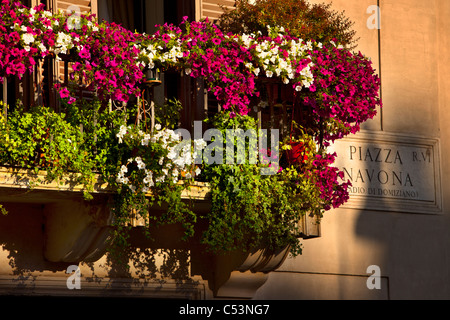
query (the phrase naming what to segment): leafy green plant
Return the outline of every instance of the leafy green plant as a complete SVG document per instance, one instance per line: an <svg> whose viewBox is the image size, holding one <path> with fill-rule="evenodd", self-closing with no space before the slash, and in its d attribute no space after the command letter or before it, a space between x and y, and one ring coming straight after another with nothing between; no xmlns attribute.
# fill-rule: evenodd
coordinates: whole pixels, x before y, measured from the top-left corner
<svg viewBox="0 0 450 320"><path fill-rule="evenodd" d="M181 103L178 99L169 99L162 105L155 105L155 122L159 124L164 128L172 129L176 129L178 127L178 123L180 118L180 113L183 107Z"/></svg>
<svg viewBox="0 0 450 320"><path fill-rule="evenodd" d="M338 169L332 166L334 157L318 146L313 136L302 131L292 142L289 138L280 143L281 151L278 169L267 175L261 174L261 169L269 166L264 160L265 154L276 159L276 150L269 150L270 154L265 150L258 150L258 162L250 162L252 149L250 139L236 139L232 148L218 144L214 151L223 154L226 159L234 159L234 162L204 164L203 178L211 184L211 212L201 218L207 221L207 227L202 236L202 241L212 250L218 252L233 250L245 251L263 247L273 249L289 246L293 256L301 254L302 247L299 239L303 231L301 221L304 215L314 215L319 222L325 211L333 207L337 208L346 201L348 184L340 181L343 177ZM245 132L254 132L256 139L263 138L255 119L249 116L237 115L231 118L227 112L223 112L208 120L214 128L219 129L223 137L228 137L228 130L240 129ZM301 143L302 155L300 161L293 163L287 162L285 153L290 149L293 141ZM239 154L239 150L245 150L245 154Z"/></svg>
<svg viewBox="0 0 450 320"><path fill-rule="evenodd" d="M163 128L158 123L152 132L146 132L136 125L122 126L116 136L120 147L120 168L116 172L116 184L121 202L120 208L124 209L116 212L118 219L122 219L125 225L128 221L130 212L134 212L148 222L154 222L158 225L168 223L181 223L186 231L186 238L193 234L193 225L196 219L195 215L190 209L188 204L182 201L181 193L193 180L192 172L200 170L195 168L194 159L196 155L192 152L191 141L182 141L179 135L171 129ZM167 206L164 214L157 217L148 215L148 210L151 205Z"/></svg>
<svg viewBox="0 0 450 320"><path fill-rule="evenodd" d="M95 160L90 156L90 150L85 149L84 138L79 129L66 121L64 114L58 114L46 108L32 108L29 112L23 112L17 107L10 115L7 122L5 118L0 118L0 135L2 142L0 146L0 164L35 170L35 174L40 170L45 170L46 174L45 181L57 181L63 184L68 175L71 184L82 184L85 188L85 198L91 198L90 193L93 189Z"/></svg>
<svg viewBox="0 0 450 320"><path fill-rule="evenodd" d="M72 104L62 103L63 113L58 113L45 107L38 107L25 111L18 106L9 115L8 119L0 115L0 165L32 170L36 173L45 173L45 182L58 181L62 183L80 184L84 186L86 200L91 200L96 182L94 178L98 175L107 183L114 196L113 210L115 215L113 252L120 253L127 244L128 233L132 220L139 217L149 225L181 223L186 231L185 240L193 235L196 218L189 203L181 199L181 194L192 180L195 169L191 165L190 158L182 158L189 163L183 166L172 150L181 142L173 130L162 128L158 123L153 136L142 131L149 123L143 122L139 125L133 124L137 106L130 105L126 110L107 110L98 100L83 100ZM174 112L161 114L161 110L157 110L158 119L163 119L167 125L175 126L178 114ZM150 206L159 207L162 214L149 216ZM179 177L181 182L182 171L185 169L183 183L178 183ZM174 102L174 109L179 108L179 103ZM168 144L168 134L172 140ZM149 174L154 174L154 178L149 178ZM4 208L0 206L0 211L5 212ZM124 176L125 167L128 175Z"/></svg>
<svg viewBox="0 0 450 320"><path fill-rule="evenodd" d="M91 154L95 162L95 169L103 178L114 192L114 201L112 208L115 217L114 240L111 247L111 251L119 260L124 247L128 246L128 236L133 224L133 220L138 219L148 227L152 225L157 226L168 224L180 223L185 229L185 240L193 235L194 224L196 219L189 202L181 198L182 191L187 188L193 177L181 179L182 170L196 170L189 166L178 166L181 162L174 162L174 155L171 150L181 142L173 130L177 127L181 103L177 100L170 100L163 106L155 106L155 119L156 125L151 133L152 118L146 117L141 117L139 124L136 120L138 104L130 104L124 109L109 110L97 100L63 104L64 111L74 126L82 128L83 135L85 139L84 147L91 150ZM157 215L149 214L150 207L162 213Z"/></svg>
<svg viewBox="0 0 450 320"><path fill-rule="evenodd" d="M220 252L239 249L245 251L261 247L272 248L291 246L291 253L296 254L301 253L301 245L298 239L299 232L298 224L307 209L302 206L302 199L296 198L291 185L279 175L261 175L261 168L268 166L260 161L256 163L250 163L249 153L250 149L249 142L236 140L233 150L219 148L214 152L233 153L233 158L238 150L239 144L245 144L246 150L245 157L247 161L237 161L233 164L228 163L205 165L203 177L211 184L212 205L211 212L202 218L208 220L208 227L203 234L203 242L209 246L212 250ZM255 120L249 116L238 116L231 118L228 113L221 113L211 120L213 126L221 131L225 137L227 129L241 129L245 131L250 130L256 133L258 128Z"/></svg>

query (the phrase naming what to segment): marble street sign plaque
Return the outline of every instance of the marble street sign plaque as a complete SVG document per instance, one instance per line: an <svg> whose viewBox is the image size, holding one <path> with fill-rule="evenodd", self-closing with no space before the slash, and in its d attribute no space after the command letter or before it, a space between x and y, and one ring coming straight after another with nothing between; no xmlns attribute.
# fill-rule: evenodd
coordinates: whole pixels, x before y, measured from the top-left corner
<svg viewBox="0 0 450 320"><path fill-rule="evenodd" d="M403 212L434 213L441 212L441 197L439 163L439 140L378 132L372 132L364 131L336 142L329 150L338 154L335 165L344 172L345 180L349 180L353 184L350 188L350 199L345 206L354 208Z"/></svg>

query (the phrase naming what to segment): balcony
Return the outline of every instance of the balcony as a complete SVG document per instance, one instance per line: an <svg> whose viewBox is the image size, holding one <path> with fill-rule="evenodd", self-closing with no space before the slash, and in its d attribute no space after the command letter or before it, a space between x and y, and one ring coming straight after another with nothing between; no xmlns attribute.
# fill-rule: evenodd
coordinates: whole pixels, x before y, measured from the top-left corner
<svg viewBox="0 0 450 320"><path fill-rule="evenodd" d="M44 222L42 228L44 233L45 243L42 254L46 261L55 264L67 264L94 263L106 255L111 242L114 227L110 201L115 192L97 175L92 201L85 201L83 197L83 186L72 182L74 178L68 177L62 181L45 183L46 172L0 167L0 202L13 211L8 215L18 215L14 218L19 224L22 219L20 212L37 205L42 207ZM215 297L238 296L242 298L251 298L256 290L267 280L268 274L281 266L289 253L288 247L274 251L263 248L249 252L234 251L223 254L216 254L207 252L197 236L182 242L183 231L179 224L168 225L150 229L153 241L143 235L145 222L137 217L130 221L131 246L152 250L156 257L167 249L186 253L184 262L189 264L189 277L206 280ZM206 183L195 183L182 193L182 198L188 201L195 201L196 214L207 213L211 206L210 189ZM312 216L305 216L300 222L303 239L312 239L320 236L320 226ZM61 288L52 282L57 282L57 278L47 278L49 294L57 294ZM164 295L172 296L179 290L169 282L163 286ZM27 287L37 285L24 282L22 289L7 289L16 294L27 294ZM121 286L128 288L130 284L125 280L122 285L109 291L111 295L122 294ZM82 287L87 286L94 296L99 287L87 280ZM155 215L161 214L161 208L156 206L148 212ZM147 288L148 294L158 296L152 289ZM192 294L198 292L197 286L192 286ZM108 284L107 279L99 280L103 283ZM202 223L199 223L198 229L202 229Z"/></svg>
<svg viewBox="0 0 450 320"><path fill-rule="evenodd" d="M2 64L3 100L0 122L0 205L13 213L7 215L12 227L26 223L20 217L35 211L42 215L43 267L83 263L90 266L112 255L111 244L122 244L115 252L127 259L135 248L150 253L144 258L151 261L155 250L174 250L182 252L177 265L188 266L183 278L201 276L216 297L234 296L248 298L265 282L268 274L281 266L289 254L300 254L302 240L320 237L320 220L324 211L339 207L348 199L348 183L341 181L341 172L333 167L334 155L327 153L327 144L359 129L359 124L376 114L379 81L366 59L334 45L302 40L283 33L282 29L268 30L271 39L238 34L227 37L210 21L192 22L185 18L180 25L165 24L153 35L133 33L118 25L98 22L90 15L82 15L75 29L66 15L46 12L42 6L34 9L3 3L1 9L27 21L26 31L15 22L3 27L13 30L6 46L13 58ZM344 77L340 71L349 69L354 73ZM5 238L5 243L14 248L14 241ZM326 79L320 78L323 74L334 75ZM271 51L262 50L269 44ZM332 58L333 64L324 63Z"/></svg>

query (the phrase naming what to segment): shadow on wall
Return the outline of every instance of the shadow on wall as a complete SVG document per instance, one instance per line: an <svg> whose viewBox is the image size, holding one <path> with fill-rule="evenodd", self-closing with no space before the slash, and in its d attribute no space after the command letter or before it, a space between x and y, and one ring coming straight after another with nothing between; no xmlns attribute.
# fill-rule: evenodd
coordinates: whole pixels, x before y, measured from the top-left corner
<svg viewBox="0 0 450 320"><path fill-rule="evenodd" d="M149 239L145 238L144 233L139 227L131 231L130 239L131 245L127 250L119 249L115 251L108 252L99 266L105 270L109 278L133 278L145 280L148 279L173 279L185 281L190 279L190 251L180 247L153 242ZM93 273L90 279L96 279L96 262L83 262L83 264L89 267Z"/></svg>
<svg viewBox="0 0 450 320"><path fill-rule="evenodd" d="M439 234L446 234L445 227L439 214L442 210L439 167L439 141L435 139L427 139L411 136L375 132L369 135L358 136L348 145L346 179L352 174L353 190L348 206L362 210L357 219L355 232L357 237L368 240L367 245L374 248L365 251L365 256L361 258L368 266L373 265L377 266L388 288L380 288L387 291L388 297L393 299L424 298L429 297L420 283L430 283L442 288L440 277L435 275L446 273L448 268L442 261L442 256L445 252L446 243Z"/></svg>
<svg viewBox="0 0 450 320"><path fill-rule="evenodd" d="M65 279L70 276L66 272L71 265L79 265L83 270L83 281L95 283L100 283L104 290L115 286L116 281L122 284L121 290L125 290L134 284L131 282L119 282L124 279L132 279L147 281L162 281L169 279L180 284L195 284L190 277L190 251L175 245L169 244L165 246L148 242L148 240L143 240L142 234L137 228L131 238L135 245L131 250L123 250L121 257L115 257L107 253L100 261L92 262L53 262L46 261L44 256L45 236L44 204L31 204L7 203L3 205L9 214L0 216L0 295L11 291L18 289L28 292L35 289L39 292L38 283L41 276ZM130 261L129 266L123 263L123 259ZM113 293L119 292L114 287ZM65 281L61 282L65 287Z"/></svg>
<svg viewBox="0 0 450 320"><path fill-rule="evenodd" d="M19 204L13 203L3 204L8 213L7 215L0 215L0 247L2 248L0 264L0 270L6 270L1 273L17 276L17 280L35 277L35 272L42 272L46 271L53 272L64 272L69 265L65 263L53 263L43 260L44 233L43 231L44 225L42 205Z"/></svg>

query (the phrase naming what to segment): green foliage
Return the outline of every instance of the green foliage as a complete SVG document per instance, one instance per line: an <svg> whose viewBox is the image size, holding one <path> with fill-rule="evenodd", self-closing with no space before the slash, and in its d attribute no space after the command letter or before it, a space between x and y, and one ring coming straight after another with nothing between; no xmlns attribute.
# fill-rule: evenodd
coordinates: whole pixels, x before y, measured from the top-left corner
<svg viewBox="0 0 450 320"><path fill-rule="evenodd" d="M5 216L8 214L7 210L5 209L3 205L0 204L0 213Z"/></svg>
<svg viewBox="0 0 450 320"><path fill-rule="evenodd" d="M261 174L261 169L268 166L258 154L251 162L252 139L259 140L258 123L253 117L238 115L230 118L230 112L221 112L208 122L227 139L228 129L244 131L249 139L235 139L231 145L223 144L216 146L214 152L223 154L223 164L204 163L201 179L211 185L211 212L197 217L192 202L182 199L181 194L191 180L184 183L159 183L149 192L136 192L119 181L118 174L129 159L139 157L156 176L162 169L160 160L168 149L152 144L143 144L142 139L151 139L142 131L146 126L145 121L141 126L127 125L122 144L118 140L118 133L127 124L133 123L132 114L136 114L132 106L126 111L109 111L97 101L88 101L80 105L63 105L63 113L58 113L43 107L35 108L25 112L19 108L9 114L8 120L0 117L0 164L47 172L46 181L63 181L68 175L75 183L84 185L86 199L90 199L94 186L94 175L99 174L115 191L113 208L115 217L114 244L111 250L119 258L128 244L128 238L133 219L142 218L147 227L179 223L185 230L184 241L193 237L197 224L206 225L200 237L202 242L212 251L249 250L262 247L273 249L290 246L292 255L301 254L301 219L306 214L314 214L320 217L323 211L324 203L315 177L318 171L313 162L319 150L312 137L305 133L297 140L304 143L304 157L301 166L283 165L283 171L270 175ZM133 176L149 172L133 164L129 169L127 178L131 181ZM175 125L177 117L166 117L167 125ZM286 141L281 144L283 153L290 147ZM5 213L5 209L0 206L0 212ZM142 181L145 177L136 177Z"/></svg>
<svg viewBox="0 0 450 320"><path fill-rule="evenodd" d="M89 192L93 191L95 161L90 155L90 150L86 149L85 140L79 129L67 121L64 114L58 114L46 108L34 108L25 113L17 107L9 116L8 121L4 118L0 118L0 138L2 142L0 146L0 163L15 167L33 169L37 174L39 170L45 170L46 174L45 181L57 181L62 184L64 177L68 176L71 184L82 184L85 188L85 198L90 198Z"/></svg>
<svg viewBox="0 0 450 320"><path fill-rule="evenodd" d="M83 138L82 149L89 154L94 164L93 169L95 172L101 174L106 181L114 188L115 176L121 159L121 151L117 143L116 134L121 124L128 121L130 114L133 110L126 110L122 111L118 110L108 111L102 106L100 102L95 100L92 101L85 100L76 102L78 104L69 104L63 103L62 108L68 122L82 134Z"/></svg>
<svg viewBox="0 0 450 320"><path fill-rule="evenodd" d="M112 172L115 188L118 193L116 198L115 215L120 232L116 234L122 244L126 242L126 234L135 218L141 218L147 225L156 226L179 223L184 227L185 231L184 241L194 234L194 225L196 221L196 216L192 210L190 202L182 200L181 193L192 180L180 181L174 181L172 174L168 172L167 163L168 146L176 147L169 142L167 146L163 145L168 142L160 130L156 130L153 136L142 131L140 126L131 125L126 128L127 133L121 137L122 142L118 143L116 138L116 143L119 147L117 154L119 159L120 168ZM123 175L118 174L125 166L127 174L125 184ZM133 160L139 158L141 167ZM165 180L152 179L164 176ZM148 215L150 206L152 210L152 215ZM163 142L156 138L159 134ZM174 119L166 118L169 123ZM141 142L146 139L145 145ZM154 142L149 142L154 138Z"/></svg>
<svg viewBox="0 0 450 320"><path fill-rule="evenodd" d="M204 176L211 184L212 204L211 212L202 218L208 220L208 227L203 236L203 242L209 246L212 250L220 252L237 249L245 251L260 247L264 247L274 249L286 246L291 246L291 253L295 255L301 253L301 245L298 238L300 233L299 222L304 214L309 213L309 209L304 202L304 198L298 197L300 188L305 193L310 186L306 184L301 186L291 183L290 176L282 174L262 175L260 169L268 165L258 162L254 164L248 160L242 163L226 164L217 164L205 165ZM211 120L214 127L220 130L225 138L227 129L237 129L257 131L257 122L249 116L237 116L231 119L228 113L221 113ZM249 159L249 141L238 143L245 143L246 149L245 159ZM230 151L235 152L239 149L236 141L234 150L215 150L225 154ZM294 168L290 168L289 174L296 172Z"/></svg>
<svg viewBox="0 0 450 320"><path fill-rule="evenodd" d="M18 106L9 114L7 119L0 115L0 165L32 170L36 173L46 173L45 182L57 181L61 183L82 184L84 187L86 200L91 200L97 173L106 181L111 189L116 191L112 208L115 215L114 241L111 251L118 257L128 243L128 233L133 219L140 217L149 224L156 225L179 223L185 228L185 240L193 235L196 216L193 212L189 201L182 200L181 193L186 186L181 184L159 184L156 192L151 193L135 192L117 182L117 174L125 160L136 155L138 148L148 155L140 154L145 160L157 162L160 157L154 157L156 152L162 153L161 147L157 150L158 146L144 147L139 144L119 144L117 134L121 126L135 122L136 106L131 105L125 110L108 111L99 101L82 100L74 104L62 104L62 114L45 107L38 107L25 111ZM169 101L166 109L160 108L156 110L157 119L168 126L176 127L178 120L179 101ZM162 214L149 216L150 205ZM147 119L148 123L144 121L135 130L145 129L151 120ZM6 215L6 209L0 205L0 212Z"/></svg>
<svg viewBox="0 0 450 320"><path fill-rule="evenodd" d="M219 18L219 23L223 30L234 33L255 33L262 32L264 35L267 31L267 25L274 27L283 27L292 35L299 38L307 40L313 40L324 43L333 40L350 48L355 46L355 32L351 29L354 23L345 16L345 12L339 12L332 9L332 3L309 4L307 0L255 0L253 5L246 0L237 0L235 9L226 12Z"/></svg>
<svg viewBox="0 0 450 320"><path fill-rule="evenodd" d="M180 113L183 107L180 101L176 99L169 99L163 106L155 105L155 122L161 124L163 128L174 129L178 128L178 122L180 118Z"/></svg>

